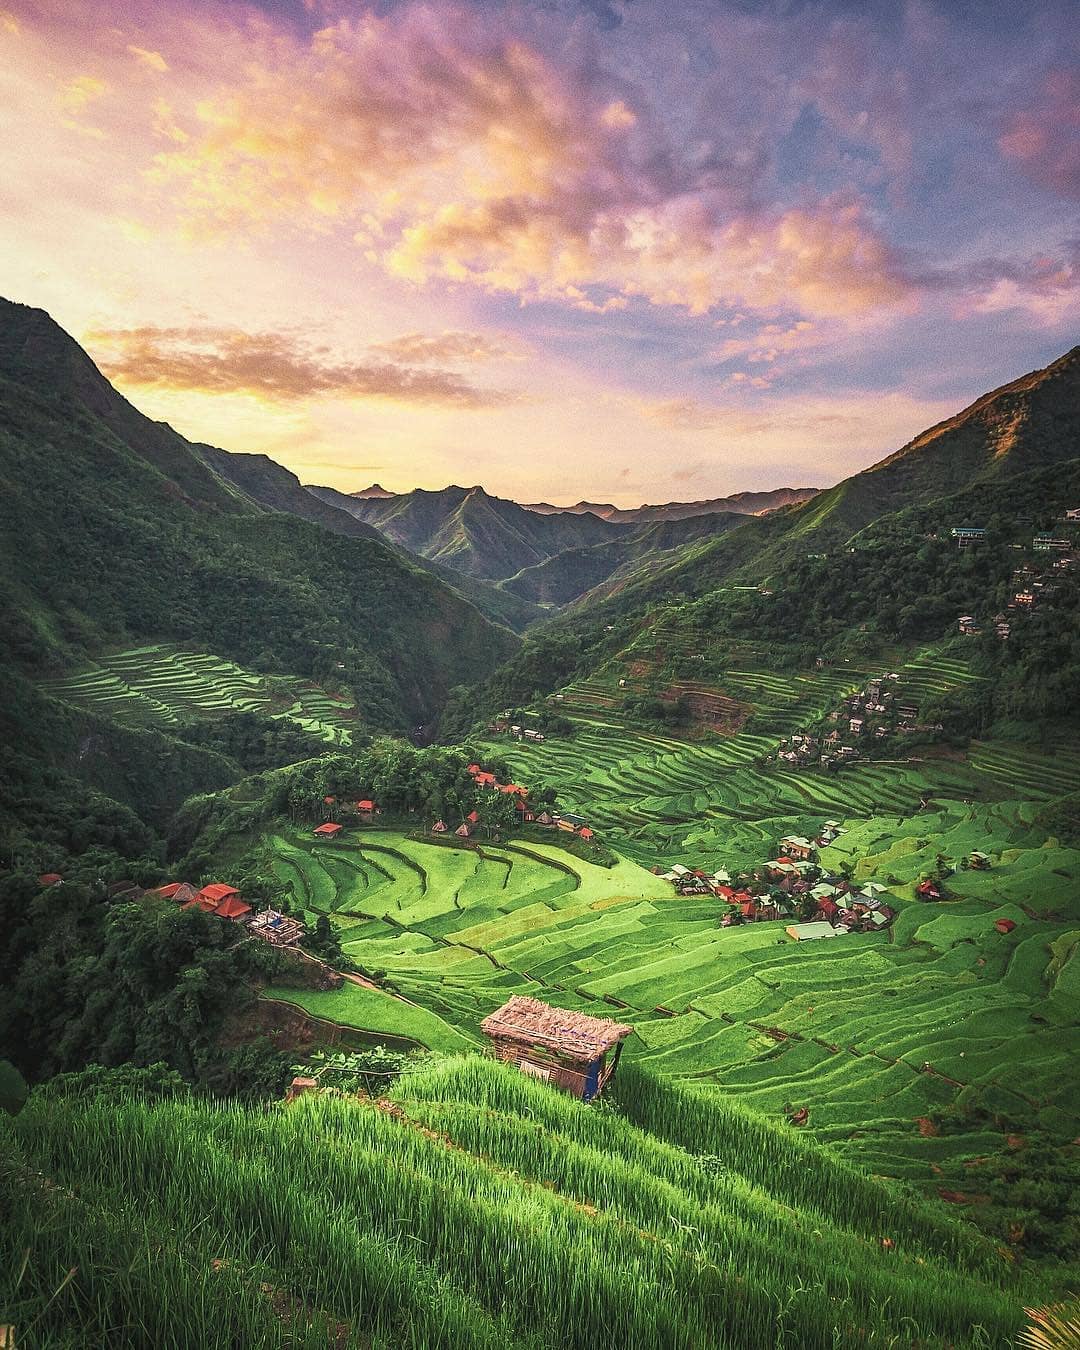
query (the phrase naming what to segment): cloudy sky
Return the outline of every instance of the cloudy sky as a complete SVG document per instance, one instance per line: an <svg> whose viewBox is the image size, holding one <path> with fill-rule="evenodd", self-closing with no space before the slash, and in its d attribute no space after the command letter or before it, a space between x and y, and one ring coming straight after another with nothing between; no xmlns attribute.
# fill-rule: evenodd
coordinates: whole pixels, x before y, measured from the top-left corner
<svg viewBox="0 0 1080 1350"><path fill-rule="evenodd" d="M1080 334L1080 27L1072 0L1033 2L602 0L361 5L348 0L180 1L139 7L113 0L0 0L0 294L48 309L138 406L192 438L273 455L309 481L356 489L376 479L393 490L480 482L501 495L638 503L792 484L827 484L878 458L983 391L1060 355Z"/></svg>

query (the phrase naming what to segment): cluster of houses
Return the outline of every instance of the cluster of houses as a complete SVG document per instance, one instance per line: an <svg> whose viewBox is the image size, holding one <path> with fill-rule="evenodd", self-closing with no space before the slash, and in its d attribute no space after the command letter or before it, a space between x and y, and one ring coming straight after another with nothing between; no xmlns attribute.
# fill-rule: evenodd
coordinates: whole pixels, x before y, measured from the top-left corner
<svg viewBox="0 0 1080 1350"><path fill-rule="evenodd" d="M797 941L836 936L848 933L880 931L890 925L896 913L882 898L886 888L872 881L859 886L844 876L825 871L816 862L816 849L830 844L844 832L838 821L828 821L814 840L792 834L780 840L777 857L749 871L740 872L734 878L725 870L709 873L676 864L667 872L654 871L672 883L678 895L713 895L730 905L721 919L722 928L757 922L786 921L786 933Z"/></svg>
<svg viewBox="0 0 1080 1350"><path fill-rule="evenodd" d="M778 762L798 766L841 764L859 759L868 747L895 734L933 733L941 730L940 724L921 724L917 721L919 710L917 704L905 699L895 684L901 677L893 672L870 680L864 688L847 696L839 707L827 715L828 729L797 732L781 740L773 757Z"/></svg>
<svg viewBox="0 0 1080 1350"><path fill-rule="evenodd" d="M1030 548L1036 552L1070 552L1074 546L1069 539L1053 535L1048 532L1034 534ZM966 525L952 527L951 536L957 543L958 548L965 548L984 542L987 532L984 527ZM1074 524L1080 523L1080 507L1079 509L1066 511L1061 520Z"/></svg>
<svg viewBox="0 0 1080 1350"><path fill-rule="evenodd" d="M256 914L253 906L245 902L238 888L225 883L211 883L199 888L187 882L172 882L143 893L144 896L170 901L182 909L199 909L205 913L245 926L251 935L279 947L294 946L304 935L306 931L302 922L268 908Z"/></svg>
<svg viewBox="0 0 1080 1350"><path fill-rule="evenodd" d="M529 728L511 722L511 713L507 711L496 716L488 726L489 734L507 734L520 741L541 742L545 741L545 735L537 729Z"/></svg>
<svg viewBox="0 0 1080 1350"><path fill-rule="evenodd" d="M1012 581L1017 587L1006 607L1006 611L995 614L989 621L995 635L1000 641L1007 641L1011 635L1013 620L1019 615L1032 612L1045 599L1056 591L1059 579L1076 566L1077 558L1072 551L1059 551L1061 544L1067 550L1072 550L1069 541L1058 540L1047 535L1036 537L1035 546L1045 551L1059 550L1048 569L1030 561L1013 570ZM974 615L959 615L957 623L959 632L966 636L977 636L983 632L983 627ZM1040 538L1046 542L1039 544Z"/></svg>
<svg viewBox="0 0 1080 1350"><path fill-rule="evenodd" d="M506 784L499 782L495 773L483 770L479 764L467 765L467 771L477 789L501 793L512 798L519 823L556 829L573 834L587 842L594 840L595 834L584 818L574 814L554 812L544 807L538 809L529 799L529 788L514 783ZM470 838L481 823L479 812L474 808L452 832L460 838ZM441 818L432 825L432 833L439 835L450 833L450 827Z"/></svg>

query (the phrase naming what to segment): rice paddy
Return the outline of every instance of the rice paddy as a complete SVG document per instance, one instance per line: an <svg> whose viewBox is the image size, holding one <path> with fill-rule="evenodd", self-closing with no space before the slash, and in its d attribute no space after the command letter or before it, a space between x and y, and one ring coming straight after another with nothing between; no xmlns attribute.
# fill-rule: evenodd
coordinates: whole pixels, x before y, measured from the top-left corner
<svg viewBox="0 0 1080 1350"><path fill-rule="evenodd" d="M1031 824L1033 805L1004 802L985 806L953 801L911 817L848 818L848 833L822 855L826 864L857 863L857 877L884 885L899 915L891 931L818 943L793 943L779 923L720 929L721 903L709 897L677 898L670 885L626 858L611 870L571 857L552 843L454 847L389 830L361 830L329 846L281 833L268 839L275 869L306 907L329 913L346 952L365 969L384 971L404 997L474 1044L481 1019L516 992L634 1025L631 1058L662 1074L690 1081L718 1098L734 1096L776 1118L790 1108L808 1107L810 1131L882 1172L930 1182L928 1165L941 1141L920 1136L916 1122L979 1091L1055 1134L1069 1126L1080 1057L1071 975L1051 977L1052 943L1080 929L1080 852L1052 847ZM942 853L958 861L977 846L992 853L990 871L956 871L948 904L928 905L914 898L914 884ZM362 1028L366 1013L338 991L313 996L318 1016ZM1007 935L994 928L1005 917L1016 925Z"/></svg>
<svg viewBox="0 0 1080 1350"><path fill-rule="evenodd" d="M88 669L45 682L43 686L54 697L132 725L173 729L188 721L212 718L233 712L249 712L290 721L317 740L334 747L349 747L358 724L358 710L349 696L331 693L296 677L259 675L216 656L167 645L150 645L102 657Z"/></svg>
<svg viewBox="0 0 1080 1350"><path fill-rule="evenodd" d="M855 1171L789 1128L633 1072L624 1078L628 1116L586 1108L505 1066L472 1055L404 1076L388 1099L373 1101L316 1095L270 1110L194 1099L159 1101L35 1098L18 1119L0 1121L0 1190L6 1218L0 1244L0 1304L10 1322L32 1328L27 1344L373 1347L377 1350L535 1350L556 1345L582 1350L608 1345L645 1350L832 1350L839 1346L1001 1350L1015 1342L1030 1285L992 1244L939 1210Z"/></svg>

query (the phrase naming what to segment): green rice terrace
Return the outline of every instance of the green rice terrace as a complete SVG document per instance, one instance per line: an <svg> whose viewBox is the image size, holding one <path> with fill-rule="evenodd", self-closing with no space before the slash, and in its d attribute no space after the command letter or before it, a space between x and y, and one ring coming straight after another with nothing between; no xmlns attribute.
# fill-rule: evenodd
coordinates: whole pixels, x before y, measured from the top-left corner
<svg viewBox="0 0 1080 1350"><path fill-rule="evenodd" d="M984 799L1019 795L1036 801L1080 788L1080 752L1064 745L1058 754L1044 754L1018 743L974 744L968 757L942 754L937 747L923 747L902 758L863 760L844 765L839 773L761 763L782 737L823 716L875 672L854 664L792 676L733 666L707 686L737 701L753 718L752 729L729 735L686 734L629 725L620 709L641 672L640 640L590 680L568 685L551 703L576 729L572 739L549 736L541 743L518 742L506 736L492 737L488 749L506 759L520 782L542 781L558 788L562 805L587 817L609 845L646 866L666 859L709 868L762 861L768 843L798 826L800 817L906 815L918 809L924 796ZM961 660L929 649L895 665L900 696L916 701L962 687L975 679ZM648 629L648 641L667 651L676 642L678 630Z"/></svg>
<svg viewBox="0 0 1080 1350"><path fill-rule="evenodd" d="M407 1003L351 986L327 993L275 988L266 993L343 1026L371 1027L372 999L382 1001L380 1026L444 1049L479 1043L478 1023L514 993L629 1023L636 1029L629 1054L652 1070L689 1081L718 1100L733 1095L775 1118L806 1107L810 1133L874 1170L937 1188L936 1164L989 1151L992 1132L959 1143L920 1130L920 1122L973 1101L1022 1117L1058 1136L1074 1127L1080 1058L1075 943L1080 935L1080 851L1060 848L1033 824L1035 804L1010 801L981 806L948 800L934 812L847 819L848 831L822 853L823 866L853 862L857 877L884 885L899 915L890 931L811 943L792 942L779 922L720 929L715 897L678 898L669 884L625 857L609 869L571 856L551 841L457 847L390 830L362 830L328 845L295 832L267 837L273 870L308 911L328 913L346 952L364 971L384 973ZM957 872L948 882L952 899L937 905L914 899L914 884L941 853L958 858L977 848L992 853L990 870ZM1015 925L1007 934L994 927L1003 918Z"/></svg>
<svg viewBox="0 0 1080 1350"><path fill-rule="evenodd" d="M5 1249L18 1257L0 1266L0 1299L6 1315L39 1345L113 1344L122 1329L132 1343L163 1346L491 1350L592 1350L601 1345L637 1350L826 1350L846 1346L991 1350L1015 1345L1025 1301L1042 1294L1037 1278L1010 1264L993 1244L940 1208L859 1172L787 1126L629 1069L621 1077L623 1114L589 1108L501 1064L460 1055L404 1076L379 1100L310 1094L289 1105L253 1108L191 1097L160 1101L36 1095L17 1119L0 1118ZM84 1340L66 1338L74 1316Z"/></svg>
<svg viewBox="0 0 1080 1350"><path fill-rule="evenodd" d="M357 710L349 695L333 694L296 677L257 674L214 655L165 645L149 645L104 656L88 669L45 682L42 687L56 698L134 725L174 729L186 721L212 718L231 712L253 712L275 719L289 720L311 736L335 747L348 747L357 728Z"/></svg>

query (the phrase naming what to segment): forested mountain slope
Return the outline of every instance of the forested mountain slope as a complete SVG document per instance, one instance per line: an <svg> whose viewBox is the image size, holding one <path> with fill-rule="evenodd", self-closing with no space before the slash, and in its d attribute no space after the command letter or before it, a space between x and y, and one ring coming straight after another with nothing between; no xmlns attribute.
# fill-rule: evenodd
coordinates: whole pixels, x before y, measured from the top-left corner
<svg viewBox="0 0 1080 1350"><path fill-rule="evenodd" d="M297 476L265 455L232 452L201 444L194 447L219 475L228 481L254 503L271 510L291 514L320 525L332 532L350 537L376 540L390 546L388 537L356 516L344 503L352 500L327 489L314 492L302 486ZM541 612L525 598L505 592L482 580L402 549L407 555L407 562L433 574L474 605L489 619L519 632L540 617Z"/></svg>
<svg viewBox="0 0 1080 1350"><path fill-rule="evenodd" d="M151 422L113 391L80 348L42 312L4 302L0 314L0 463L6 484L0 507L5 603L10 621L8 657L29 670L56 667L104 646L150 637L192 642L234 659L307 676L342 661L347 674L369 686L375 720L388 724L433 716L448 688L471 675L478 643L494 658L513 650L513 637L488 623L476 609L374 537L349 538L286 514L268 512L219 476L192 446L168 428Z"/></svg>
<svg viewBox="0 0 1080 1350"><path fill-rule="evenodd" d="M725 533L744 522L743 515L730 512L717 512L683 519L660 520L635 526L622 538L576 549L568 549L543 562L524 569L501 583L502 589L537 603L558 606L570 605L617 574L632 573L637 563L646 561L652 566L659 565L661 559L698 541Z"/></svg>
<svg viewBox="0 0 1080 1350"><path fill-rule="evenodd" d="M930 503L973 486L1022 482L1025 474L1076 458L1080 444L1080 346L1050 365L985 395L956 416L927 430L893 455L803 503L758 518L674 560L670 568L650 577L631 596L620 596L621 608L630 603L641 606L685 595L700 595L726 582L771 586L780 583L797 559L842 548L863 527L905 507ZM1010 488L1005 486L1000 500L1007 511ZM951 519L945 525L979 524L983 522Z"/></svg>

